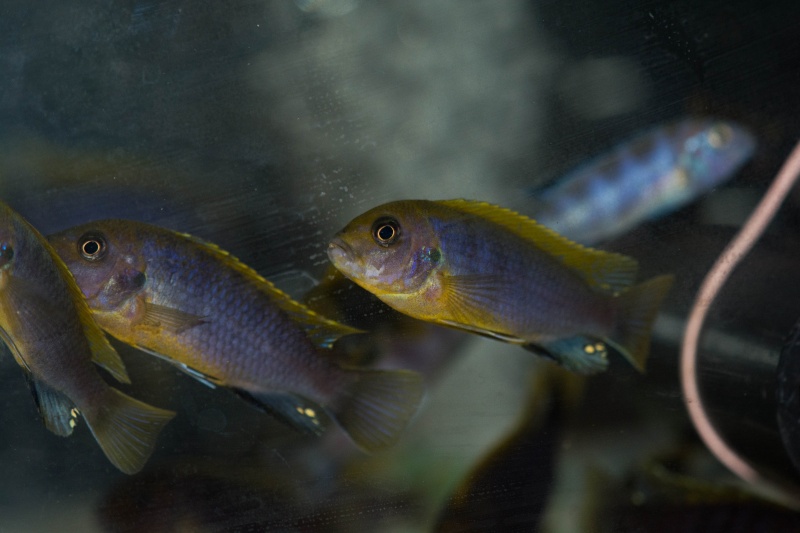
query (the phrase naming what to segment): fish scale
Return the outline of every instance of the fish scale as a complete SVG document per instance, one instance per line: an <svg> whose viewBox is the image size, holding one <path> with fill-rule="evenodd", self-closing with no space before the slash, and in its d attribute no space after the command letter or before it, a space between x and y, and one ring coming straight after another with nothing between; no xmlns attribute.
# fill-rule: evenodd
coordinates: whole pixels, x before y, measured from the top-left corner
<svg viewBox="0 0 800 533"><path fill-rule="evenodd" d="M264 387L276 390L289 390L324 399L326 393L317 381L310 383L305 379L291 379L303 374L276 372L273 365L280 360L292 360L298 368L311 367L310 359L317 357L316 350L300 328L295 325L267 300L263 300L257 314L242 312L246 301L257 297L258 292L245 290L241 286L244 279L238 279L225 270L215 271L213 256L193 257L184 262L169 260L160 265L158 261L148 262L148 280L173 279L171 286L157 283L146 292L147 296L161 302L173 302L181 311L201 317L214 315L215 319L174 338L185 352L186 362L195 369L213 377L224 375L228 384L246 389ZM222 305L214 305L206 289L210 284L226 288ZM186 288L186 294L182 294L179 288ZM286 357L290 351L295 357ZM253 320L260 315L261 320ZM335 372L335 366L329 370Z"/></svg>
<svg viewBox="0 0 800 533"><path fill-rule="evenodd" d="M609 320L602 320L607 308L606 298L593 291L571 271L564 268L555 260L513 235L497 234L491 239L483 238L488 229L477 220L457 228L443 220L431 216L430 224L439 235L443 255L446 259L449 273L453 276L483 274L507 281L495 284L495 292L492 299L496 306L494 316L503 317L502 321L486 322L487 327L502 332L512 332L527 337L557 337L579 330L598 336L610 328ZM570 306L559 305L570 301Z"/></svg>

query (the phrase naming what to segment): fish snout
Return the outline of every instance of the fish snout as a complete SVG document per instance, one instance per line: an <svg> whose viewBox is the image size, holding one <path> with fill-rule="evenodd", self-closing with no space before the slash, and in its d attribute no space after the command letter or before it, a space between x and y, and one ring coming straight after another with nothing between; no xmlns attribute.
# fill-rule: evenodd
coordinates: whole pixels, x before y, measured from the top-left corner
<svg viewBox="0 0 800 533"><path fill-rule="evenodd" d="M329 242L327 253L330 261L338 270L347 276L356 275L361 271L357 255L349 244L338 235Z"/></svg>
<svg viewBox="0 0 800 533"><path fill-rule="evenodd" d="M344 261L351 261L354 256L352 249L348 243L343 240L338 234L329 243L327 252L330 259L335 265L339 262Z"/></svg>

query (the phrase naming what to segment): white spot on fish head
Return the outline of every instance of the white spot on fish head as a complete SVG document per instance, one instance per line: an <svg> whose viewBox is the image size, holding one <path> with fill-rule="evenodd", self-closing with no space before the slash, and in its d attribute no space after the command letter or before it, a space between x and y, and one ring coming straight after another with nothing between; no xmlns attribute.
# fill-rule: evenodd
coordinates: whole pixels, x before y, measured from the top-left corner
<svg viewBox="0 0 800 533"><path fill-rule="evenodd" d="M367 264L364 273L365 278L369 280L373 280L377 281L381 280L383 273L385 269L385 265L382 265L378 268L371 264Z"/></svg>

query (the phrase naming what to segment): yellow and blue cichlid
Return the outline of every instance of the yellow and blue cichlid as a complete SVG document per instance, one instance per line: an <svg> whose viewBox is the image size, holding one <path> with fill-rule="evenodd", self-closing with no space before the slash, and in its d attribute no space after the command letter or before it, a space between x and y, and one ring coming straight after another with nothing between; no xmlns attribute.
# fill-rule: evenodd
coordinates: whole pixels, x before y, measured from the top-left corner
<svg viewBox="0 0 800 533"><path fill-rule="evenodd" d="M466 200L430 201L412 200L383 204L355 218L331 240L327 254L335 266L348 277L397 310L415 318L449 326L519 345L549 358L578 373L593 373L606 369L608 345L622 354L638 369L643 371L649 350L650 328L674 278L667 274L632 287L639 266L633 258L581 246L526 217L492 204Z"/></svg>
<svg viewBox="0 0 800 533"><path fill-rule="evenodd" d="M164 359L207 385L225 387L292 426L308 433L319 434L324 430L319 407L323 407L361 448L371 451L393 444L416 410L423 391L420 375L406 371L380 371L338 366L325 350L339 337L360 331L329 320L290 298L250 268L216 246L196 238L140 222L120 220L103 220L82 225L48 237L74 275L100 327L118 339Z"/></svg>
<svg viewBox="0 0 800 533"><path fill-rule="evenodd" d="M82 415L109 460L123 472L131 474L139 471L152 453L157 437L164 425L172 419L175 413L154 407L129 397L105 383L93 365L104 367L117 381L130 383L123 363L94 320L72 276L46 240L25 219L0 202L0 336L10 349L16 361L23 369L47 428L61 436L69 436Z"/></svg>

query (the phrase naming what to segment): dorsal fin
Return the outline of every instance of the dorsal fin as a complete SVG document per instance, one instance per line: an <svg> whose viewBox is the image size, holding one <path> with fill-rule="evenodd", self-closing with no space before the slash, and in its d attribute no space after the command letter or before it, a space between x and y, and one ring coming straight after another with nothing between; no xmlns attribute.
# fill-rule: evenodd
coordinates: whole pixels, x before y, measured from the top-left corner
<svg viewBox="0 0 800 533"><path fill-rule="evenodd" d="M290 318L304 328L309 338L318 346L328 348L338 339L343 336L356 333L363 333L362 330L348 326L322 316L299 302L293 299L247 265L228 252L213 244L191 235L183 233L178 234L206 248L213 255L222 261L229 267L241 273L259 284L261 288L279 308L288 314Z"/></svg>
<svg viewBox="0 0 800 533"><path fill-rule="evenodd" d="M617 293L633 284L639 266L635 259L622 255L586 247L570 240L532 219L505 208L484 202L457 199L434 202L462 212L480 217L500 226L531 243L558 260L564 265L579 274L590 286L606 292Z"/></svg>

